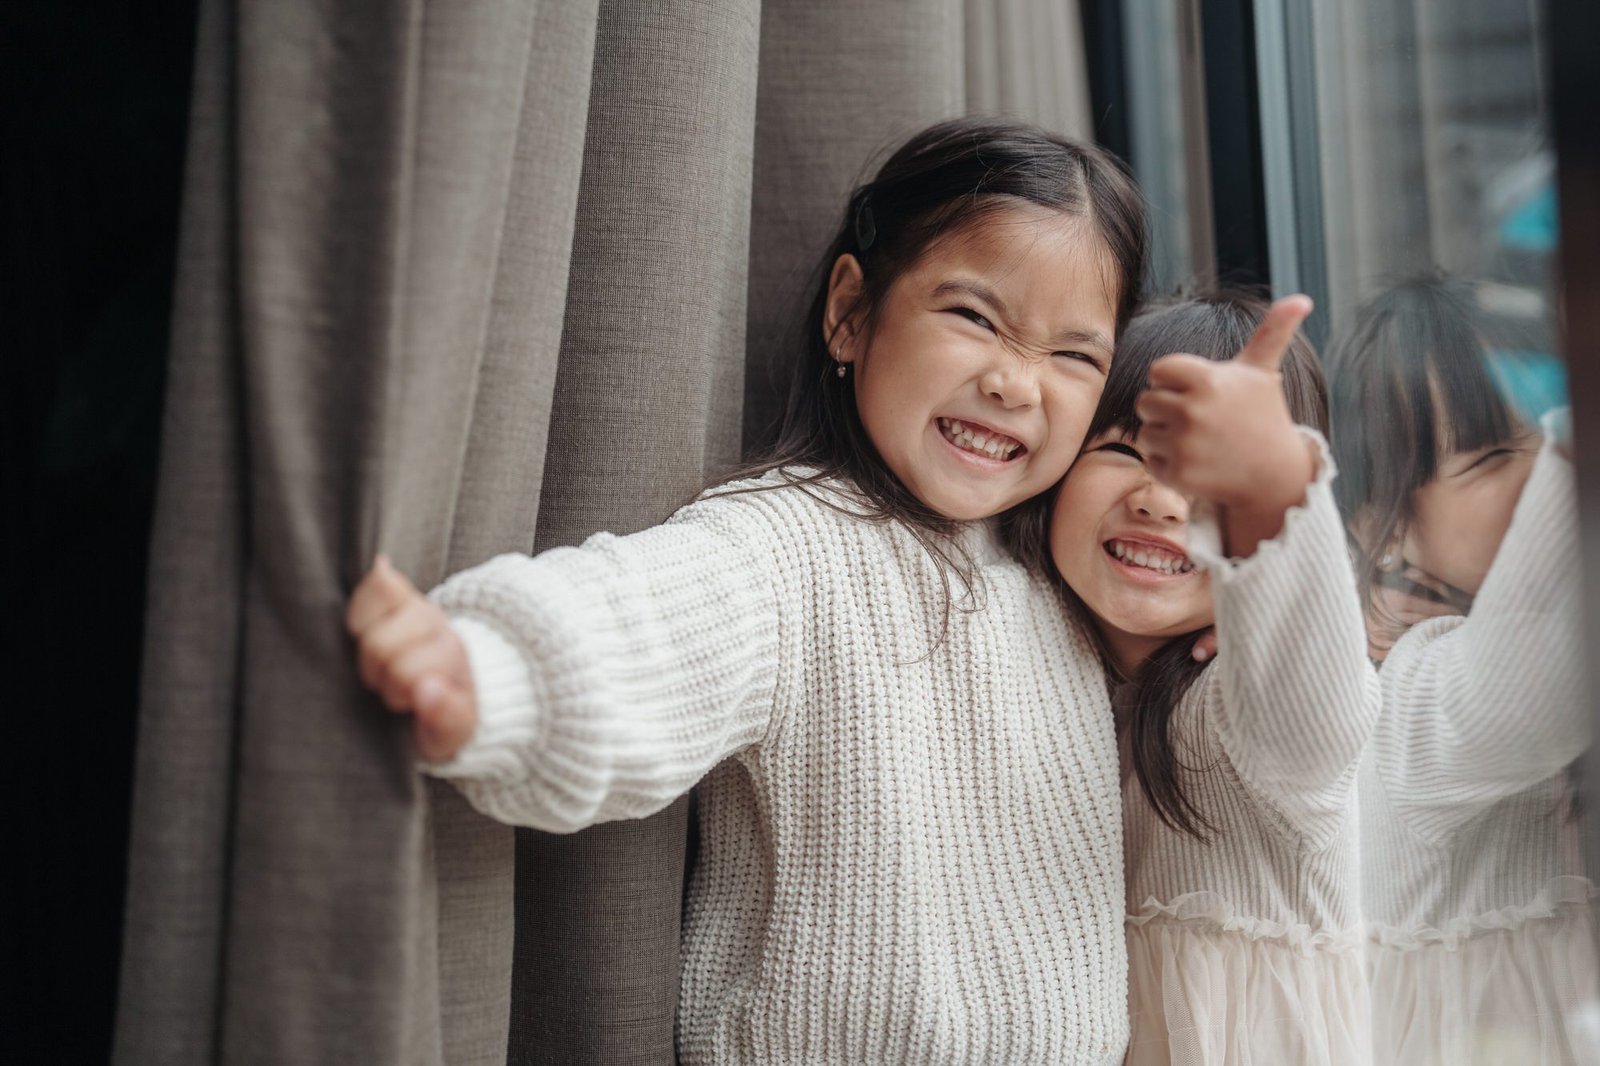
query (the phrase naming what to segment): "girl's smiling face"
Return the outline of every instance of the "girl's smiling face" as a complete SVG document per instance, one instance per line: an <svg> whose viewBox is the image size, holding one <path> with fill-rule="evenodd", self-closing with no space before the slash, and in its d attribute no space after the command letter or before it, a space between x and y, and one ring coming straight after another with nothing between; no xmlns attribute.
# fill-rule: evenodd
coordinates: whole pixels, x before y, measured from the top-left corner
<svg viewBox="0 0 1600 1066"><path fill-rule="evenodd" d="M837 260L830 281L825 325L837 359L850 365L855 399L862 424L885 464L918 500L944 517L966 521L992 516L1050 488L1074 460L1105 383L1116 326L1115 269L1102 242L1085 219L1024 204L998 206L934 244L892 284L867 324L853 311L862 289L860 264L849 254Z"/></svg>
<svg viewBox="0 0 1600 1066"><path fill-rule="evenodd" d="M1193 568L1185 553L1189 505L1185 498L1156 480L1146 469L1135 439L1115 428L1088 442L1062 484L1053 505L1049 535L1051 555L1058 572L1095 618L1112 655L1124 676L1134 676L1145 659L1169 640L1213 623L1213 605L1208 574Z"/></svg>

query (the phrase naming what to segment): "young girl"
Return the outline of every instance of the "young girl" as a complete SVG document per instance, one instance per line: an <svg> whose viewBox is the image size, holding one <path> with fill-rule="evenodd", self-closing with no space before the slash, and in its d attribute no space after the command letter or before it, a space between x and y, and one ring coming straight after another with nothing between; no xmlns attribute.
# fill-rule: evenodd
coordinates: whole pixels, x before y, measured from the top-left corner
<svg viewBox="0 0 1600 1066"><path fill-rule="evenodd" d="M1028 127L958 120L913 137L849 203L806 325L805 353L775 456L751 477L720 486L652 530L528 556L506 555L453 577L425 600L382 561L356 591L348 611L363 678L393 709L414 712L414 734L428 771L453 780L478 808L505 821L559 832L654 812L700 781L701 843L686 901L678 1040L683 1063L1116 1063L1127 1041L1116 754L1104 683L1091 649L1061 613L1047 585L1000 552L984 520L1052 487L1077 455L1145 264L1145 226L1135 185L1107 155Z"/></svg>
<svg viewBox="0 0 1600 1066"><path fill-rule="evenodd" d="M1503 398L1487 344L1486 326L1468 285L1439 277L1396 285L1363 309L1350 333L1330 352L1342 503L1359 550L1374 656L1382 659L1383 714L1361 773L1361 830L1377 1062L1414 1064L1516 1063L1520 1066L1600 1062L1600 972L1588 908L1593 889L1579 861L1573 766L1588 742L1583 696L1578 525L1571 466L1558 440L1544 440Z"/></svg>
<svg viewBox="0 0 1600 1066"><path fill-rule="evenodd" d="M1122 752L1131 1041L1128 1063L1353 1065L1367 1060L1367 999L1360 952L1353 775L1378 708L1342 526L1329 486L1334 473L1317 431L1326 432L1326 395L1315 355L1296 337L1279 367L1258 339L1228 363L1264 317L1265 305L1246 296L1212 295L1142 313L1126 331L1082 454L1057 493L1046 534L1040 512L1018 517L1012 529L1022 552L1058 572L1068 602L1089 619L1112 679ZM1188 655L1198 631L1215 624L1220 655L1207 666ZM1217 513L1190 526L1192 497L1214 505Z"/></svg>

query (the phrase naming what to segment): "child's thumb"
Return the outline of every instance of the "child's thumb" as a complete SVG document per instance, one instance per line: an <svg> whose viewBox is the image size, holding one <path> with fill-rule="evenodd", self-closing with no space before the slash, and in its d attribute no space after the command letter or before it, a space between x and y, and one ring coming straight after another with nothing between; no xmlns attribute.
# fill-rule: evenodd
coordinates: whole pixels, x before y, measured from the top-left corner
<svg viewBox="0 0 1600 1066"><path fill-rule="evenodd" d="M476 727L475 701L472 694L436 675L431 675L420 680L413 691L414 729L415 742L419 755L428 762L444 762L450 760L471 739Z"/></svg>
<svg viewBox="0 0 1600 1066"><path fill-rule="evenodd" d="M1314 308L1310 297L1296 294L1274 301L1248 343L1238 354L1236 361L1276 373L1297 330Z"/></svg>

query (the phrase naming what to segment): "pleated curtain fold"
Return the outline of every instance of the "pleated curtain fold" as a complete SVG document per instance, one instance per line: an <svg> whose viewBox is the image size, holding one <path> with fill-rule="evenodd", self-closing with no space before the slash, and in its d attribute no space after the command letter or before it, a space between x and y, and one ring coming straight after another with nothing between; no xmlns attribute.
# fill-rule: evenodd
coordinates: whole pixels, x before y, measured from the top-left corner
<svg viewBox="0 0 1600 1066"><path fill-rule="evenodd" d="M414 770L404 725L360 689L341 619L349 591L379 549L422 586L498 553L574 543L600 528L624 533L658 522L740 454L776 414L800 296L849 187L896 142L925 123L975 106L1087 134L1076 5L1015 0L516 2L202 0L149 597L116 1061L120 1066L215 1063L672 1063L680 904L690 825L687 799L652 818L559 837L499 827Z"/></svg>

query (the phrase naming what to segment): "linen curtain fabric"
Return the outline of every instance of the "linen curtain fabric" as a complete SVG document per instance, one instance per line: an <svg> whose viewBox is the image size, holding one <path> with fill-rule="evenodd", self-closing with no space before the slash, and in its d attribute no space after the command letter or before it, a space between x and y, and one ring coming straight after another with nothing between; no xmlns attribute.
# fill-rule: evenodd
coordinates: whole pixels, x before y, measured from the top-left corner
<svg viewBox="0 0 1600 1066"><path fill-rule="evenodd" d="M341 621L347 594L379 549L423 586L499 552L573 543L599 528L627 533L665 518L773 418L785 376L778 353L845 192L894 143L927 122L981 103L1084 135L1083 102L1059 99L1065 71L1083 69L1071 5L911 0L893 2L445 3L393 0L357 5L205 0L201 6L161 473L153 540L122 987L116 1063L671 1063L688 801L651 818L559 837L498 827L413 770L406 727L359 688ZM1014 42L1057 41L1050 78L1024 77L1007 52Z"/></svg>

